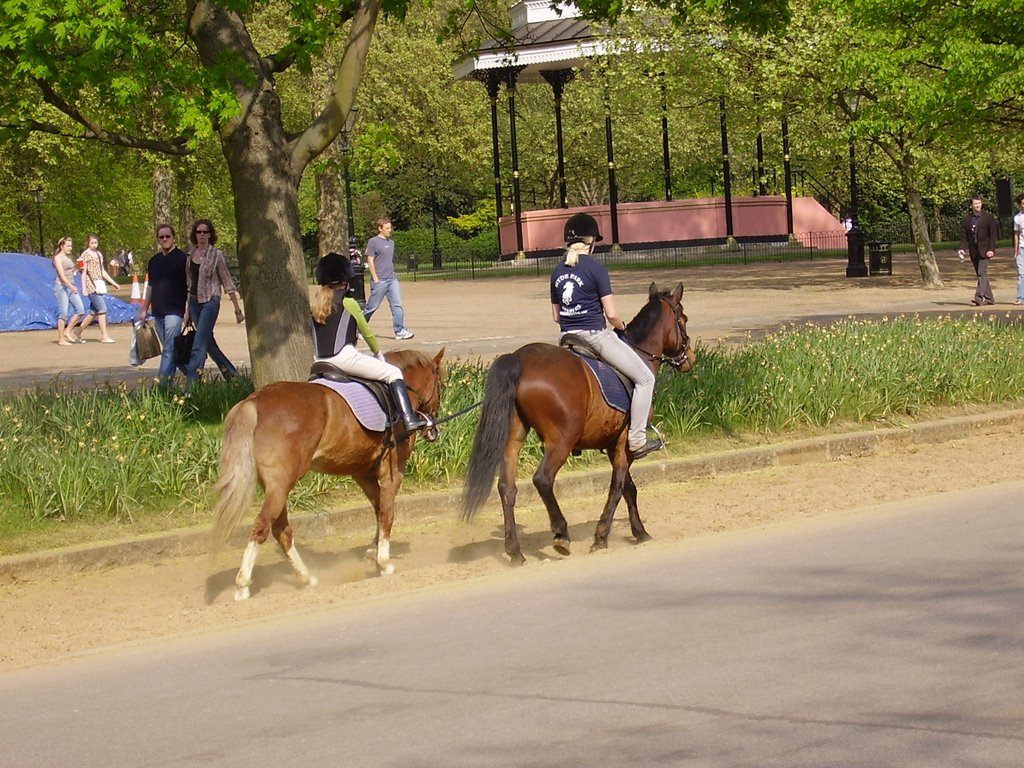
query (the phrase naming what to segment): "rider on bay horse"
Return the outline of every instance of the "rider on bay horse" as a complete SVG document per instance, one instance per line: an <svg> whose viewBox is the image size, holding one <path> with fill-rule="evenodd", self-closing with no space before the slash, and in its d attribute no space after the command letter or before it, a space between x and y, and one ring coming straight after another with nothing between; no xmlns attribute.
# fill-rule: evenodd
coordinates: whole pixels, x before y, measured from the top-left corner
<svg viewBox="0 0 1024 768"><path fill-rule="evenodd" d="M625 331L625 323L617 314L607 268L591 257L595 243L602 240L596 220L587 214L580 213L572 216L565 222L564 233L566 244L564 259L552 272L550 287L553 319L564 333L571 333L584 338L604 361L633 382L634 390L631 400L627 447L635 460L663 447L661 438L649 439L646 430L654 392L655 375L634 349L612 329Z"/></svg>
<svg viewBox="0 0 1024 768"><path fill-rule="evenodd" d="M400 412L406 430L409 434L431 424L413 409L401 369L387 362L355 298L348 294L348 286L354 275L350 259L335 253L328 253L317 263L315 277L320 287L311 302L314 334L315 361L329 363L346 373L360 378L387 382L396 406ZM355 349L357 332L361 334L374 355L370 356Z"/></svg>

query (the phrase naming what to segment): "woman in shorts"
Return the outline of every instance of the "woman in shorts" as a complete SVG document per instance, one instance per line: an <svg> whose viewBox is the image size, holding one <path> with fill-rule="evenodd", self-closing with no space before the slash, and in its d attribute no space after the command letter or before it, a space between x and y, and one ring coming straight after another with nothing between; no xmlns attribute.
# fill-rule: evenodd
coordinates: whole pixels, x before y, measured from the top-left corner
<svg viewBox="0 0 1024 768"><path fill-rule="evenodd" d="M62 237L58 242L52 260L56 275L54 291L58 306L57 330L58 334L58 345L69 346L74 342L71 333L76 324L85 313L83 301L75 280L76 265L71 257L72 241L71 237ZM69 320L69 311L73 313Z"/></svg>
<svg viewBox="0 0 1024 768"><path fill-rule="evenodd" d="M85 343L81 333L96 319L101 331L101 343L114 343L114 339L108 335L106 318L107 312L105 297L109 290L117 291L120 287L103 267L103 256L98 247L99 242L97 234L90 234L88 238L88 247L81 253L83 290L90 303L91 311L85 317L73 340L80 343Z"/></svg>

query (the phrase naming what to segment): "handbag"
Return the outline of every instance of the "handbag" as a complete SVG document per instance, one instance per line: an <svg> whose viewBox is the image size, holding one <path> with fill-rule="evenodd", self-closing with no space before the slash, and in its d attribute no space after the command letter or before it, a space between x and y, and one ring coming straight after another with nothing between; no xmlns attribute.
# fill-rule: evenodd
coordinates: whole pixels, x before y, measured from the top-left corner
<svg viewBox="0 0 1024 768"><path fill-rule="evenodd" d="M195 326L191 326L174 339L175 364L183 366L188 364L191 357L195 338Z"/></svg>
<svg viewBox="0 0 1024 768"><path fill-rule="evenodd" d="M98 279L94 281L95 293L100 294L106 294L108 293L106 281L102 279Z"/></svg>
<svg viewBox="0 0 1024 768"><path fill-rule="evenodd" d="M139 324L137 322L132 324L132 330L130 335L129 356L129 365L133 367L141 366L145 361L139 356L137 348L137 328Z"/></svg>
<svg viewBox="0 0 1024 768"><path fill-rule="evenodd" d="M153 321L145 321L147 322L134 324L134 328L136 337L136 349L139 358L143 360L160 356L162 352L161 343Z"/></svg>

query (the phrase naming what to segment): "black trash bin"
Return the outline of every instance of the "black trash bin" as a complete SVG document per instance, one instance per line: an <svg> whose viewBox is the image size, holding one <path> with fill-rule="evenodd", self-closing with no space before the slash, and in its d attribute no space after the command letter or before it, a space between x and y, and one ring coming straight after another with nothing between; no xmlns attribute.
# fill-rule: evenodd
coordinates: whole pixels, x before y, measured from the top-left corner
<svg viewBox="0 0 1024 768"><path fill-rule="evenodd" d="M878 275L892 275L892 263L891 242L873 241L869 243L869 274L873 276Z"/></svg>
<svg viewBox="0 0 1024 768"><path fill-rule="evenodd" d="M365 265L355 259L352 260L353 277L349 287L352 295L357 301L361 309L365 307L366 301L366 294L365 277L366 269Z"/></svg>

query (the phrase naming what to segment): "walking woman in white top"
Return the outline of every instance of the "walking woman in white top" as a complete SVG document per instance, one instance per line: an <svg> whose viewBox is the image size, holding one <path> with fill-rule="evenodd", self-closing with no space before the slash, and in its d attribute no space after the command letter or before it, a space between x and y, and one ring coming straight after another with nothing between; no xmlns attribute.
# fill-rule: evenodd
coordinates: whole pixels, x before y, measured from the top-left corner
<svg viewBox="0 0 1024 768"><path fill-rule="evenodd" d="M99 241L97 234L90 234L88 238L88 246L81 254L83 291L89 299L91 310L85 317L75 335L73 340L80 343L86 343L81 334L96 318L101 332L101 343L114 343L114 339L109 334L107 328L105 295L111 290L116 291L121 287L103 266L103 255L98 248Z"/></svg>

